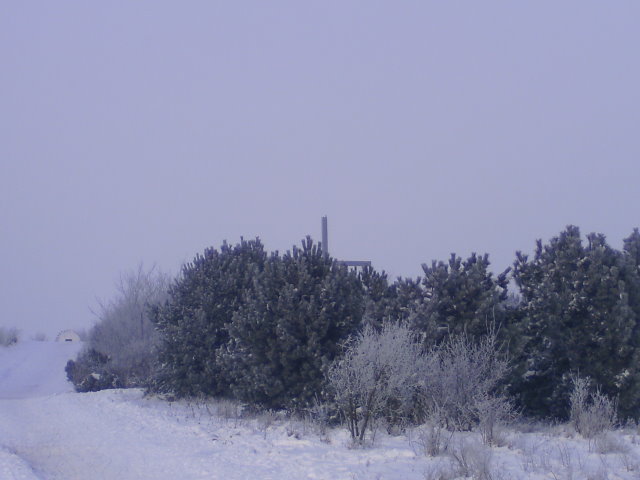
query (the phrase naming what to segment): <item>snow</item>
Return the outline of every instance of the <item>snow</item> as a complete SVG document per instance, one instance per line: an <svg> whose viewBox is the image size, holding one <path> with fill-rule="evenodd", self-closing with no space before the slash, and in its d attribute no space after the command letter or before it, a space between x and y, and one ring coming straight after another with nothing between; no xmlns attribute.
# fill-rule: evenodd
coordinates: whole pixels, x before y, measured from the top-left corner
<svg viewBox="0 0 640 480"><path fill-rule="evenodd" d="M73 392L73 387L66 379L64 368L68 360L75 357L82 347L82 342L47 342L23 341L8 347L0 348L0 399L39 397L58 393Z"/></svg>
<svg viewBox="0 0 640 480"><path fill-rule="evenodd" d="M0 478L4 480L37 480L38 478L26 462L16 455L4 449L0 449Z"/></svg>
<svg viewBox="0 0 640 480"><path fill-rule="evenodd" d="M628 480L640 478L640 437L637 428L612 433L597 442L583 439L563 426L525 433L512 430L503 433L502 447L485 447L475 432L445 436L452 454L429 457L424 454L426 428L416 428L395 437L379 431L373 446L354 449L344 429L323 430L311 422L281 418L275 414L242 416L237 406L227 402L170 402L154 397L145 397L141 390L112 390L93 393L75 393L65 378L64 365L81 346L62 343L27 342L0 350L0 480L149 479L230 479L333 479L337 480L463 478L462 462L467 465L470 478L519 479L545 480L556 478Z"/></svg>

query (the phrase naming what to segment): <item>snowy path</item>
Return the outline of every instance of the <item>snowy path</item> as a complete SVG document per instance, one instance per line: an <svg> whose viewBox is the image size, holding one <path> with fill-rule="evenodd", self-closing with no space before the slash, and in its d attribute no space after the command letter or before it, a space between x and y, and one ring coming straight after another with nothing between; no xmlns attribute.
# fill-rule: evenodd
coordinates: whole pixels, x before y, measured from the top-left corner
<svg viewBox="0 0 640 480"><path fill-rule="evenodd" d="M139 390L116 390L86 394L62 394L49 397L0 401L0 443L29 463L39 478L46 479L229 479L353 479L354 471L368 472L367 464L376 450L368 452L367 458L358 458L353 451L320 442L310 434L313 440L290 437L282 426L261 431L254 422L228 420L210 416L200 419L183 405L173 406L157 400L143 399ZM397 468L406 473L418 466L411 451L378 450L377 472L388 472L380 478L396 478ZM421 478L420 468L412 478Z"/></svg>
<svg viewBox="0 0 640 480"><path fill-rule="evenodd" d="M215 478L215 468L205 457L196 454L211 448L211 441L197 436L191 430L152 418L132 400L141 399L140 391L120 391L85 394L72 393L74 388L65 378L64 367L68 359L74 356L82 345L50 342L24 342L0 351L0 444L5 460L10 458L14 465L26 461L41 479L103 479ZM185 462L185 452L191 452L190 458ZM201 458L206 460L202 466Z"/></svg>
<svg viewBox="0 0 640 480"><path fill-rule="evenodd" d="M215 478L213 466L196 460L207 460L205 456L198 457L197 453L211 448L211 442L197 436L191 431L162 422L156 422L135 404L128 404L127 400L141 397L139 392L120 391L94 394L66 394L49 397L24 400L3 401L0 416L0 431L13 433L10 438L1 441L29 463L43 478L66 479L84 479L90 471L92 479L106 479ZM184 457L185 452L191 452L188 459Z"/></svg>
<svg viewBox="0 0 640 480"><path fill-rule="evenodd" d="M396 478L398 467L406 474L414 470L415 456L406 450L371 450L365 459L342 447L347 438L338 436L339 447L322 442L312 433L299 440L283 426L267 426L259 420L225 419L184 403L175 405L156 399L145 399L140 390L114 390L82 394L70 392L72 388L64 377L64 364L77 350L77 346L28 342L0 352L0 478L33 480L118 479L190 480L203 479L353 479L357 471L370 478L369 461L377 455L376 473L387 473L380 478Z"/></svg>

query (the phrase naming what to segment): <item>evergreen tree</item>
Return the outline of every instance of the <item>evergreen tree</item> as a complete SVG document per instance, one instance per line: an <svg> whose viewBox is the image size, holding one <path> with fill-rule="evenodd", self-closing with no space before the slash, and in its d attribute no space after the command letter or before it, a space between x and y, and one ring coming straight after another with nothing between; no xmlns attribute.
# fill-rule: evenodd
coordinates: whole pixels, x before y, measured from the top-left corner
<svg viewBox="0 0 640 480"><path fill-rule="evenodd" d="M393 283L389 284L387 274L383 272L378 272L368 266L359 273L359 278L363 286L366 306L365 310L364 321L379 330L386 322L407 322L411 325L427 325L423 318L425 307L425 294L421 284L421 278L412 279L399 277ZM420 336L422 337L425 332L424 327Z"/></svg>
<svg viewBox="0 0 640 480"><path fill-rule="evenodd" d="M323 393L325 373L330 363L340 351L339 345L360 326L364 308L363 291L356 274L324 255L308 237L301 248L295 248L281 257L274 253L266 263L263 275L254 282L251 292L247 292L243 307L237 311L229 328L231 337L225 355L225 364L233 376L233 393L238 398L266 408L299 408L307 405Z"/></svg>
<svg viewBox="0 0 640 480"><path fill-rule="evenodd" d="M474 252L466 261L452 253L448 263L434 261L430 267L423 263L425 275L423 282L425 299L423 312L414 321L414 327L423 332L433 332L435 336L432 340L439 344L446 336L465 334L472 338L479 338L491 331L494 326L499 326L504 319L504 302L507 297L507 270L495 278L489 270L490 263L487 254L478 257Z"/></svg>
<svg viewBox="0 0 640 480"><path fill-rule="evenodd" d="M389 314L389 307L392 300L390 288L386 272L378 272L371 267L364 267L358 276L363 288L365 306L364 321L379 330Z"/></svg>
<svg viewBox="0 0 640 480"><path fill-rule="evenodd" d="M183 267L181 276L170 289L170 299L165 305L155 310L154 318L162 337L160 352L161 367L156 387L162 390L170 391L180 396L199 395L229 395L229 377L219 361L229 339L228 328L234 314L243 304L246 294L260 276L266 260L266 253L259 239L249 241L243 240L234 247L224 243L219 251L213 248L206 249L203 255L197 255L193 261Z"/></svg>
<svg viewBox="0 0 640 480"><path fill-rule="evenodd" d="M426 300L421 277L413 278L398 278L389 288L389 295L390 300L387 306L387 318L397 321L407 321L411 324L425 324L419 319L424 313Z"/></svg>
<svg viewBox="0 0 640 480"><path fill-rule="evenodd" d="M619 396L621 412L626 415L634 415L639 405L633 393L638 380L634 363L636 314L629 304L628 280L630 272L623 256L607 245L604 236L594 234L588 235L588 246L583 246L578 227L570 226L545 246L538 240L534 259L518 252L513 275L522 295L522 320L521 331L524 335L524 351L526 355L520 369L521 376L514 386L526 411L537 416L567 417L572 373L591 377L608 395Z"/></svg>
<svg viewBox="0 0 640 480"><path fill-rule="evenodd" d="M624 240L624 251L632 265L638 268L640 267L640 233L638 229L639 228L635 228L631 235Z"/></svg>
<svg viewBox="0 0 640 480"><path fill-rule="evenodd" d="M622 255L625 266L624 270L625 274L625 286L628 297L628 304L635 314L636 321L632 335L631 343L633 347L633 359L630 363L640 369L640 233L636 227L630 236L624 239L623 250ZM640 379L636 379L635 372L631 372L626 378L626 387L621 394L620 403L623 405L632 404L640 398ZM630 414L638 418L640 415L640 406L638 409Z"/></svg>

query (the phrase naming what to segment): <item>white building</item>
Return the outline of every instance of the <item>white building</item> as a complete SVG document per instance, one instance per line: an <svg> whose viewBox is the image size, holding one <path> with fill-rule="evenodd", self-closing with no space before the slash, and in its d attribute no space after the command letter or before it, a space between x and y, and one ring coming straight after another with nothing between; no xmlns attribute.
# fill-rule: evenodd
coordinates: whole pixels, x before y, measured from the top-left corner
<svg viewBox="0 0 640 480"><path fill-rule="evenodd" d="M81 341L80 337L75 331L71 330L64 330L59 333L56 338L56 341L61 342L77 342Z"/></svg>

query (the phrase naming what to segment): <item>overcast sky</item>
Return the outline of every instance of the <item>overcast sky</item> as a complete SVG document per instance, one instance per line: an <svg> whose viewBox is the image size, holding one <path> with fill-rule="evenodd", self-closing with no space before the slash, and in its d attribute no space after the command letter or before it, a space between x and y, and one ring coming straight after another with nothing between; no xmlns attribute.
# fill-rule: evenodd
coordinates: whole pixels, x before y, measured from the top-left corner
<svg viewBox="0 0 640 480"><path fill-rule="evenodd" d="M369 260L392 276L419 276L422 263L447 259L450 254L489 253L497 272L511 265L516 250L532 252L536 238L547 240L571 224L604 234L616 249L638 224L640 165L640 3L636 1L449 2L345 1L312 2L20 1L4 1L0 15L0 326L16 326L28 334L91 326L97 298L110 299L118 276L144 262L175 274L182 264L207 247L259 236L269 250L287 250L308 234L320 241L320 217L328 215L331 253L338 258Z"/></svg>

